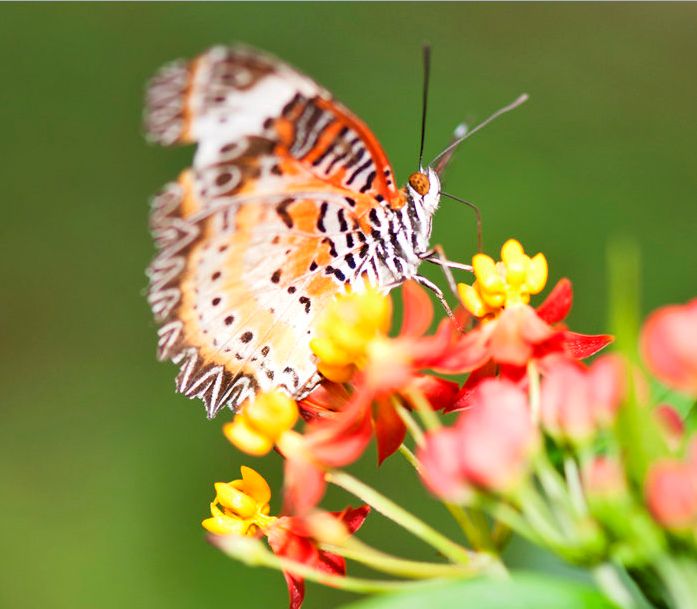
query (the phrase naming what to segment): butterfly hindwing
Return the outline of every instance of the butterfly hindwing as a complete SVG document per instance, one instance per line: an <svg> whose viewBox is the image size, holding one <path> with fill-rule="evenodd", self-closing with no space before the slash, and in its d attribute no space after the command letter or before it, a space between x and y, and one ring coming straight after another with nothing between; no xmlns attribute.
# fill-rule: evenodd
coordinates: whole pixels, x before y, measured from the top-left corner
<svg viewBox="0 0 697 609"><path fill-rule="evenodd" d="M215 48L188 64L178 63L166 67L152 80L146 124L151 138L163 144L198 142L193 166L154 198L151 224L158 252L149 269L150 284L149 301L159 323L159 357L179 363L178 392L204 400L210 418L226 405L234 408L261 390L279 386L298 396L308 392L319 381L309 345L316 317L336 294L357 283L370 261L374 239L369 218L397 196L390 167L377 141L361 122L333 100L326 91L285 64L247 49Z"/></svg>

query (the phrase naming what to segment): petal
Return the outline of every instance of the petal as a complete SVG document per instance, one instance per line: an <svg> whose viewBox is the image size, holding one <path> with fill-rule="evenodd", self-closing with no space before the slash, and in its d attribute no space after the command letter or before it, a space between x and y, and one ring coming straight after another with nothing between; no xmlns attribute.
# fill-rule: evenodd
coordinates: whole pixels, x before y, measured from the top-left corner
<svg viewBox="0 0 697 609"><path fill-rule="evenodd" d="M385 398L378 401L375 428L378 452L378 464L380 465L384 460L395 452L402 443L406 434L406 427L389 400Z"/></svg>
<svg viewBox="0 0 697 609"><path fill-rule="evenodd" d="M661 308L650 315L644 325L641 337L641 350L648 367L660 380L672 387L697 396L697 298L686 305L674 305Z"/></svg>
<svg viewBox="0 0 697 609"><path fill-rule="evenodd" d="M405 336L422 336L429 328L433 318L433 309L430 298L424 289L416 281L410 280L404 283L402 287L403 309L403 317L401 329L399 334Z"/></svg>
<svg viewBox="0 0 697 609"><path fill-rule="evenodd" d="M246 466L242 466L241 471L245 492L260 504L265 505L270 501L271 493L269 486L264 478L254 470Z"/></svg>
<svg viewBox="0 0 697 609"><path fill-rule="evenodd" d="M289 514L304 514L316 506L325 494L326 484L323 471L313 464L307 461L299 459L286 459L284 466L284 493L283 512Z"/></svg>
<svg viewBox="0 0 697 609"><path fill-rule="evenodd" d="M453 405L459 390L459 386L456 382L429 375L416 375L411 382L411 387L421 392L431 405L434 411L442 410L447 413Z"/></svg>
<svg viewBox="0 0 697 609"><path fill-rule="evenodd" d="M587 335L576 333L569 331L563 331L563 349L568 356L577 359L584 359L595 354L607 346L614 341L614 337L610 335Z"/></svg>
<svg viewBox="0 0 697 609"><path fill-rule="evenodd" d="M472 404L472 397L476 389L481 382L496 375L497 367L495 363L491 360L483 366L471 372L452 404L443 411L447 413L468 409Z"/></svg>
<svg viewBox="0 0 697 609"><path fill-rule="evenodd" d="M364 505L357 508L347 507L342 512L332 513L344 523L351 534L355 533L363 524L372 509L368 505Z"/></svg>
<svg viewBox="0 0 697 609"><path fill-rule="evenodd" d="M445 374L458 374L472 371L484 365L490 357L489 343L491 334L496 321L478 327L471 331L458 337L443 354L438 360L433 362L430 368L437 372Z"/></svg>
<svg viewBox="0 0 697 609"><path fill-rule="evenodd" d="M538 316L549 324L553 324L561 321L566 318L571 308L573 300L573 296L572 285L569 279L563 277L555 286L542 304L536 310Z"/></svg>
<svg viewBox="0 0 697 609"><path fill-rule="evenodd" d="M287 572L283 572L284 577L288 588L289 598L289 609L300 609L303 602L305 593L304 580Z"/></svg>
<svg viewBox="0 0 697 609"><path fill-rule="evenodd" d="M463 478L457 456L462 447L462 442L457 429L451 427L444 427L426 434L426 443L417 450L417 456L422 465L421 476L426 487L435 495L450 501L462 502L469 496L470 492Z"/></svg>

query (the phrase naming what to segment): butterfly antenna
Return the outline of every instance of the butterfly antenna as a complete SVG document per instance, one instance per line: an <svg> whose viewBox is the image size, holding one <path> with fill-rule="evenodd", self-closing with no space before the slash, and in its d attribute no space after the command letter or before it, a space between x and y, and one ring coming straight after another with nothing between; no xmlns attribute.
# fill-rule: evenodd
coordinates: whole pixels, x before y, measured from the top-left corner
<svg viewBox="0 0 697 609"><path fill-rule="evenodd" d="M504 114L518 107L527 101L529 97L527 94L522 94L513 102L499 109L483 121L460 137L456 139L440 153L437 155L429 165L432 166L438 166L440 161L445 157L449 158L453 151L464 141L489 124ZM443 163L439 166L443 169Z"/></svg>
<svg viewBox="0 0 697 609"><path fill-rule="evenodd" d="M423 52L423 80L422 103L421 131L419 157L419 170L421 171L423 167L423 156L425 140L427 110L428 94L430 75L430 53L431 49L429 44L425 43L422 48Z"/></svg>
<svg viewBox="0 0 697 609"><path fill-rule="evenodd" d="M474 212L476 216L477 230L477 234L478 252L483 252L483 235L481 213L478 206L471 202L448 193L441 192L441 195L463 204L471 208Z"/></svg>

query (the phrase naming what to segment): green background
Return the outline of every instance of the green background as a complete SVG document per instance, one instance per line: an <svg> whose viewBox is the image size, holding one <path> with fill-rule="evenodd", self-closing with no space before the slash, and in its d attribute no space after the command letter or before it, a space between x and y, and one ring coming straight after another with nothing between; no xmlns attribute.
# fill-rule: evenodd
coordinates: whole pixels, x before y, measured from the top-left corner
<svg viewBox="0 0 697 609"><path fill-rule="evenodd" d="M191 149L168 150L145 146L139 129L144 82L163 62L200 52L212 44L238 40L267 49L312 75L367 121L382 142L401 180L415 169L418 149L421 41L433 42L433 65L427 158L440 150L457 122L478 120L526 90L532 101L463 144L448 174L446 189L478 203L484 211L486 245L492 254L506 237L517 235L530 251L547 253L553 279L570 275L577 291L571 326L580 331L603 331L606 318L606 246L612 237L622 233L637 239L643 255L643 312L663 303L687 300L697 292L697 172L697 6L680 4L261 4L1 5L0 10L0 157L2 181L0 337L0 481L0 606L10 608L115 608L284 607L287 595L280 575L235 564L206 544L199 523L212 496L212 481L235 478L242 462L255 466L280 488L279 459L242 459L222 438L219 421L207 423L200 405L173 393L174 366L155 362L155 330L144 297L144 269L153 251L147 228L147 198L189 162ZM372 453L358 467L382 489L454 535L443 510L426 496L400 461L390 461L375 476ZM434 242L442 242L452 258L468 260L475 241L471 214L459 205L445 200L435 222ZM431 552L374 516L365 526L364 539L396 552L431 559ZM349 597L310 586L307 608L331 608ZM550 560L514 545L511 562L527 566ZM346 498L331 494L328 505L339 508Z"/></svg>

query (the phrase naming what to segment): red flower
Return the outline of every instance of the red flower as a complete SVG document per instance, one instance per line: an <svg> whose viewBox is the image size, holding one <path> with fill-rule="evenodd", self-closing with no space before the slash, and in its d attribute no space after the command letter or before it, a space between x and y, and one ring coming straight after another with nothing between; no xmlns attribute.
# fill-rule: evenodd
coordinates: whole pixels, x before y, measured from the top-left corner
<svg viewBox="0 0 697 609"><path fill-rule="evenodd" d="M641 347L644 359L652 372L662 381L675 388L697 396L697 298L684 305L673 305L660 308L649 316L644 325L641 337Z"/></svg>
<svg viewBox="0 0 697 609"><path fill-rule="evenodd" d="M293 516L282 516L265 531L270 546L276 555L298 562L329 574L342 576L346 574L345 558L320 549L319 544L322 540L318 532L318 513L307 517ZM341 512L325 513L320 516L330 516L343 526L343 530L346 535L352 534L361 527L370 510L367 505L355 509L348 507ZM303 578L288 572L283 572L289 589L290 609L300 609L305 593Z"/></svg>
<svg viewBox="0 0 697 609"><path fill-rule="evenodd" d="M597 430L612 423L624 393L624 364L618 356L607 355L597 359L591 366L587 367L580 363L566 359L557 359L548 369L541 388L541 423L552 436L575 443L588 441Z"/></svg>
<svg viewBox="0 0 697 609"><path fill-rule="evenodd" d="M427 486L434 494L453 501L464 501L474 488L488 492L505 493L514 489L528 469L530 457L539 445L539 434L532 422L525 393L509 380L488 379L474 390L471 408L462 414L454 427L440 429L427 435L426 445L417 452L423 467L423 477Z"/></svg>
<svg viewBox="0 0 697 609"><path fill-rule="evenodd" d="M530 360L538 361L540 371L544 374L547 366L560 355L572 359L584 359L596 353L613 341L610 335L586 335L572 332L562 323L570 311L573 299L572 284L565 278L560 280L537 310L523 303L502 310L498 317L488 321L484 321L460 339L452 349L450 359L444 363L451 368L472 371L456 400L445 412L461 410L470 406L472 391L481 381L498 373L506 378L525 386L526 378L526 366Z"/></svg>
<svg viewBox="0 0 697 609"><path fill-rule="evenodd" d="M664 459L653 464L649 470L645 485L645 494L648 507L656 521L665 527L672 530L684 530L697 528L697 437L690 444L687 459L683 460L673 459Z"/></svg>

